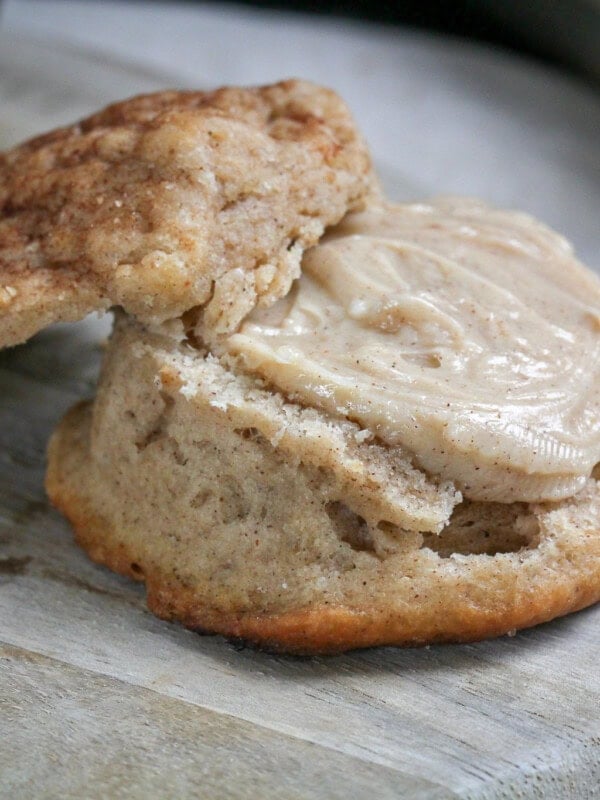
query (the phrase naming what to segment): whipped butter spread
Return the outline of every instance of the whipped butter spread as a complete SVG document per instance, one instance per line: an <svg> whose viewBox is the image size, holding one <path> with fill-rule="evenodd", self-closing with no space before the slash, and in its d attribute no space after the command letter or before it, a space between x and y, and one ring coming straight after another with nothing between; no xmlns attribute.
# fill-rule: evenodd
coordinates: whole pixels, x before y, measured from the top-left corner
<svg viewBox="0 0 600 800"><path fill-rule="evenodd" d="M349 216L303 257L303 274L288 296L269 309L257 309L224 344L225 351L238 358L244 369L261 375L281 391L303 403L356 421L376 438L410 451L419 467L454 482L468 498L501 502L555 500L576 494L600 458L600 281L575 260L570 245L561 237L525 214L493 210L478 201L448 198L430 204L378 205Z"/></svg>

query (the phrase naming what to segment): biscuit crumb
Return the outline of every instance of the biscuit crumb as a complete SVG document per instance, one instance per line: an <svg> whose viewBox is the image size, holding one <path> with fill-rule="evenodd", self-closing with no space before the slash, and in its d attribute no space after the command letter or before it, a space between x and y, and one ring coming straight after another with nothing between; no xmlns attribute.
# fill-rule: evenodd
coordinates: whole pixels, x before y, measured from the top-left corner
<svg viewBox="0 0 600 800"><path fill-rule="evenodd" d="M14 299L18 293L16 289L13 286L7 285L0 288L0 306L8 306Z"/></svg>

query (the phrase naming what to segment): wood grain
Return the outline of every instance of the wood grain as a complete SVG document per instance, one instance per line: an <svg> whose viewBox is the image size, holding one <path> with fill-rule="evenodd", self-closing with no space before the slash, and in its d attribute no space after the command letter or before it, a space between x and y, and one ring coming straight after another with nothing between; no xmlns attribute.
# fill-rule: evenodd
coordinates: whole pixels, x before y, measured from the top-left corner
<svg viewBox="0 0 600 800"><path fill-rule="evenodd" d="M154 618L145 610L143 588L90 563L73 543L67 524L46 504L42 486L45 442L55 421L73 401L92 392L106 323L88 322L75 326L57 326L22 347L0 354L0 642L4 643L0 688L4 737L0 746L0 795L15 797L80 797L91 797L194 796L201 780L205 797L404 797L409 798L600 797L600 679L597 669L600 609L592 609L512 637L475 645L409 650L378 649L334 658L292 659L237 648L218 637L202 637Z"/></svg>
<svg viewBox="0 0 600 800"><path fill-rule="evenodd" d="M201 797L262 798L355 798L393 798L407 791L415 798L443 797L441 788L424 779L418 781L385 768L287 736L138 687L12 647L2 646L0 650L0 673L5 677L4 690L11 699L3 701L3 729L6 745L0 757L3 787L13 796L76 798L98 796L114 798L179 797Z"/></svg>
<svg viewBox="0 0 600 800"><path fill-rule="evenodd" d="M410 650L381 649L334 658L292 659L239 649L217 637L202 637L156 619L146 612L142 588L90 563L74 544L67 524L47 506L43 490L45 443L55 422L73 401L92 394L106 322L93 320L77 326L57 326L26 345L0 355L0 796L17 800L35 798L266 798L473 798L600 798L600 607L515 636L476 645ZM3 39L0 57L0 140L4 144L84 114L118 96L180 82L107 67L101 61ZM565 161L540 160L539 182L527 168L513 193L501 193L514 174L507 170L504 184L490 168L488 196L502 203L515 197L547 208L590 256L597 252L597 222L590 174L565 148ZM533 128L519 109L493 90L500 73L493 67L490 86L475 109L497 114L503 126L489 129L493 164L503 163L501 141L521 142L520 165L529 140L536 158L547 151L538 142L540 108L532 109ZM554 136L558 119L589 149L596 133L589 97L569 104L570 114L558 113L561 95L546 107L547 134ZM443 125L439 159L423 158L423 141L415 136L415 171L448 180L448 156L455 167L461 150ZM432 72L427 96L438 120L443 82ZM471 97L478 87L460 71L457 85ZM374 95L355 104L366 120L382 118L365 110ZM398 125L389 126L392 152L398 152ZM408 130L423 125L417 106ZM456 135L473 147L464 127L456 126ZM194 85L208 71L192 66ZM390 85L394 98L403 96L396 78ZM411 136L402 135L402 152L411 147ZM449 101L463 112L458 92ZM394 41L393 58L401 54Z"/></svg>

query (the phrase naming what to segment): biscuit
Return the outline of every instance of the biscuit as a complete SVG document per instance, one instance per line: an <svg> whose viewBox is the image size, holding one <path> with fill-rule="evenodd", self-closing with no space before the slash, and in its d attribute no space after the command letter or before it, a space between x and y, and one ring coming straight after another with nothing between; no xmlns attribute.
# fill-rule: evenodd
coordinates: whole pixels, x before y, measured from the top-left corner
<svg viewBox="0 0 600 800"><path fill-rule="evenodd" d="M272 650L296 653L331 653L358 647L477 640L543 622L600 600L600 483L592 477L576 497L554 504L465 502L450 484L439 483L414 467L406 453L383 445L353 423L296 404L248 376L234 374L232 366L182 341L178 330L150 331L122 316L107 351L97 398L72 409L50 440L47 489L52 502L72 521L78 541L95 561L146 584L148 604L153 613L195 629L238 637Z"/></svg>
<svg viewBox="0 0 600 800"><path fill-rule="evenodd" d="M0 156L0 347L20 343L51 322L77 320L92 311L119 305L143 320L155 322L177 317L194 308L207 306L199 322L206 338L231 331L255 305L267 305L286 294L297 275L303 250L317 241L325 227L336 222L374 188L368 151L344 103L331 91L302 81L292 80L260 88L224 88L213 92L169 91L135 98L113 105L74 125L45 134Z"/></svg>

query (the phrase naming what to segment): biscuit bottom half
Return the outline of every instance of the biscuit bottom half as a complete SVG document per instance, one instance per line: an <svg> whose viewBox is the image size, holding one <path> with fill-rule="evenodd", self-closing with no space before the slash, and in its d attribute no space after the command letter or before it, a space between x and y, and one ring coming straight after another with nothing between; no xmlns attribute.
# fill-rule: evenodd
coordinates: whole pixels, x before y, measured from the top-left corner
<svg viewBox="0 0 600 800"><path fill-rule="evenodd" d="M72 521L78 541L94 561L146 584L148 607L160 617L181 622L189 628L240 638L271 650L294 653L329 653L377 645L417 645L447 641L474 641L531 626L584 607L600 599L600 483L592 477L574 498L553 504L503 504L464 501L451 484L439 482L414 467L408 454L383 446L355 424L300 405L168 334L150 331L124 317L118 321L106 355L97 397L70 410L50 441L47 488L51 501Z"/></svg>

